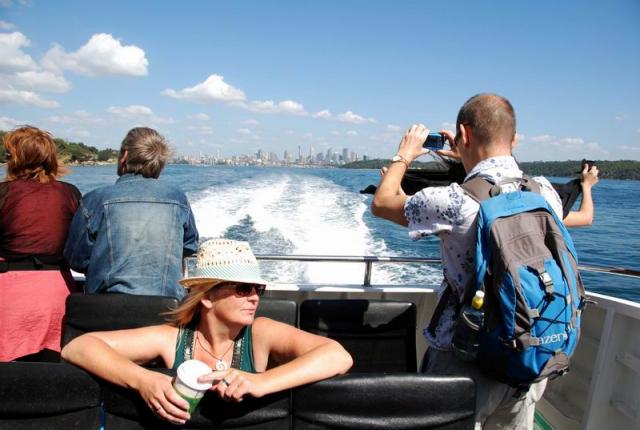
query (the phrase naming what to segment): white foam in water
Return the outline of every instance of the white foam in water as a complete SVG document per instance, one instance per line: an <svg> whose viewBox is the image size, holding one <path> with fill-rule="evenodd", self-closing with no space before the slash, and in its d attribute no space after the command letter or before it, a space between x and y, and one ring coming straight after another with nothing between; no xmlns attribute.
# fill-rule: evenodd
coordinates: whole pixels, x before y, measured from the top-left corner
<svg viewBox="0 0 640 430"><path fill-rule="evenodd" d="M388 255L387 247L381 240L374 240L363 219L366 208L364 196L339 186L328 180L310 175L266 174L255 178L242 180L236 183L216 186L191 196L193 208L201 237L219 237L229 228L250 216L256 232L276 231L294 246L294 254L335 255ZM359 284L363 281L364 266L360 264L338 263L306 263L299 272L300 279L292 279L288 276L265 273L268 278L309 283L338 283ZM386 283L395 277L391 268L376 267L373 278L373 283Z"/></svg>

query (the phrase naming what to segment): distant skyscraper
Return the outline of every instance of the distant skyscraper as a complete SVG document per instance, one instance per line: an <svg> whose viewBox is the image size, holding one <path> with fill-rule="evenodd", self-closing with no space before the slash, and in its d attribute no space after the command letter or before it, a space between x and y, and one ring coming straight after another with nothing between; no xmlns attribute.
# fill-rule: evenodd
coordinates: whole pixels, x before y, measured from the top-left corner
<svg viewBox="0 0 640 430"><path fill-rule="evenodd" d="M348 163L350 161L349 158L349 152L348 148L344 147L342 153L342 160L346 163Z"/></svg>

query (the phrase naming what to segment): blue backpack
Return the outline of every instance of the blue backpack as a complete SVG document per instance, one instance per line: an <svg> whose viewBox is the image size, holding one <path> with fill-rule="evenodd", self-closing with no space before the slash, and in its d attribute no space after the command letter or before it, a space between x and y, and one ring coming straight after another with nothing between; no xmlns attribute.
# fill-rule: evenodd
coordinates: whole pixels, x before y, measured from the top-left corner
<svg viewBox="0 0 640 430"><path fill-rule="evenodd" d="M552 378L566 373L580 334L580 314L586 303L585 291L577 266L577 257L571 237L564 225L541 195L539 185L528 177L506 179L495 185L482 178L477 177L463 184L463 189L480 204L477 222L476 285L465 294L464 304L469 303L477 290L485 291L484 311L485 323L479 334L478 364L490 377L513 386L524 386L548 377ZM501 193L501 186L511 181L517 191Z"/></svg>

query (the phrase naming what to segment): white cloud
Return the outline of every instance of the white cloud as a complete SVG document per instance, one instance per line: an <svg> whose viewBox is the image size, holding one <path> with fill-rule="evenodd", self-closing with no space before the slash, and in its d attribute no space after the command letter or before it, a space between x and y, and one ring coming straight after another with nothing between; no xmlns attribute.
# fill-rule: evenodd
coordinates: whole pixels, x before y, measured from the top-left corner
<svg viewBox="0 0 640 430"><path fill-rule="evenodd" d="M33 70L37 68L35 61L27 54L22 51L22 48L30 45L29 39L23 34L19 32L14 32L12 33L0 33L0 71L9 72L31 70Z"/></svg>
<svg viewBox="0 0 640 430"><path fill-rule="evenodd" d="M336 116L336 119L341 122L345 122L349 123L358 124L368 123L369 122L374 123L377 121L373 118L366 118L360 115L356 114L351 111L348 111L343 113Z"/></svg>
<svg viewBox="0 0 640 430"><path fill-rule="evenodd" d="M338 131L334 130L330 132L330 134L335 136L339 136L342 134Z"/></svg>
<svg viewBox="0 0 640 430"><path fill-rule="evenodd" d="M252 135L252 131L247 128L240 128L242 129L238 129L237 132L242 135Z"/></svg>
<svg viewBox="0 0 640 430"><path fill-rule="evenodd" d="M25 123L24 121L17 120L13 118L8 117L0 116L0 130L2 130L7 131Z"/></svg>
<svg viewBox="0 0 640 430"><path fill-rule="evenodd" d="M446 130L451 132L455 132L456 126L454 123L446 122L444 122L440 124L440 129L442 130Z"/></svg>
<svg viewBox="0 0 640 430"><path fill-rule="evenodd" d="M325 109L317 112L312 115L315 118L328 119L332 118L332 115L330 111Z"/></svg>
<svg viewBox="0 0 640 430"><path fill-rule="evenodd" d="M64 134L67 136L79 138L86 138L90 136L90 132L83 128L79 127L70 127Z"/></svg>
<svg viewBox="0 0 640 430"><path fill-rule="evenodd" d="M629 114L625 113L618 115L615 116L616 121L623 121L629 118Z"/></svg>
<svg viewBox="0 0 640 430"><path fill-rule="evenodd" d="M13 1L11 0L0 0L0 6L5 7L9 7L13 5ZM30 4L30 0L18 0L18 3L21 5L28 5Z"/></svg>
<svg viewBox="0 0 640 430"><path fill-rule="evenodd" d="M202 113L198 113L194 118L200 121L205 121L209 120L209 116L206 114Z"/></svg>
<svg viewBox="0 0 640 430"><path fill-rule="evenodd" d="M539 142L543 143L545 142L549 142L555 139L555 137L550 135L544 134L546 135L541 135L533 136L529 139L533 142Z"/></svg>
<svg viewBox="0 0 640 430"><path fill-rule="evenodd" d="M62 93L69 91L71 84L61 75L57 75L49 71L25 71L21 72L18 72L12 75L0 75L7 82L16 88L36 91L40 91Z"/></svg>
<svg viewBox="0 0 640 430"><path fill-rule="evenodd" d="M188 130L196 132L198 134L204 135L208 135L213 134L213 128L207 125L200 124L198 125L191 125L187 127Z"/></svg>
<svg viewBox="0 0 640 430"><path fill-rule="evenodd" d="M520 133L516 133L516 138L518 142L521 142L525 140L526 138L526 136L525 135Z"/></svg>
<svg viewBox="0 0 640 430"><path fill-rule="evenodd" d="M76 110L73 114L67 115L55 115L47 117L47 121L57 124L104 124L105 122L104 118L99 117L89 113L83 110Z"/></svg>
<svg viewBox="0 0 640 430"><path fill-rule="evenodd" d="M291 100L286 100L278 103L278 106L282 112L301 115L307 114L302 104L296 102Z"/></svg>
<svg viewBox="0 0 640 430"><path fill-rule="evenodd" d="M151 108L141 105L130 105L128 106L112 106L107 109L108 112L119 117L129 119L133 118L151 124L171 124L175 121L170 117L161 117L154 114ZM146 124L138 124L137 125L143 126Z"/></svg>
<svg viewBox="0 0 640 430"><path fill-rule="evenodd" d="M110 34L102 33L92 35L89 41L75 52L67 53L60 45L56 44L44 55L42 62L43 67L53 70L70 70L81 75L92 76L117 75L143 76L148 74L148 63L144 50L134 45L123 46L121 42Z"/></svg>
<svg viewBox="0 0 640 430"><path fill-rule="evenodd" d="M584 140L581 138L566 137L553 142L551 142L551 144L556 145L580 146L584 144Z"/></svg>
<svg viewBox="0 0 640 430"><path fill-rule="evenodd" d="M357 131L351 130L350 130L345 133L348 136L353 137L358 136L358 135Z"/></svg>
<svg viewBox="0 0 640 430"><path fill-rule="evenodd" d="M402 130L401 126L395 125L390 124L386 126L386 130L392 132L398 132Z"/></svg>
<svg viewBox="0 0 640 430"><path fill-rule="evenodd" d="M0 88L0 103L12 103L30 105L45 108L55 108L60 106L56 101L43 98L39 94L29 91L16 90L11 88Z"/></svg>
<svg viewBox="0 0 640 430"><path fill-rule="evenodd" d="M11 30L15 29L16 27L15 25L6 21L0 20L0 30L10 31Z"/></svg>
<svg viewBox="0 0 640 430"><path fill-rule="evenodd" d="M227 102L242 101L247 100L243 91L232 86L226 83L223 76L212 74L205 81L194 86L177 91L172 89L162 90L162 94L170 97L191 102L204 103L211 103L217 101Z"/></svg>
<svg viewBox="0 0 640 430"><path fill-rule="evenodd" d="M254 112L265 113L286 113L298 115L307 115L303 105L297 102L290 100L281 101L277 103L271 100L264 101L251 101L248 103L238 103L235 105Z"/></svg>
<svg viewBox="0 0 640 430"><path fill-rule="evenodd" d="M140 105L132 105L128 106L120 107L116 106L112 106L107 109L108 112L117 115L124 115L122 116L131 115L152 115L153 111L148 107Z"/></svg>
<svg viewBox="0 0 640 430"><path fill-rule="evenodd" d="M303 139L309 140L313 139L313 134L309 132L308 133L304 133L302 136Z"/></svg>
<svg viewBox="0 0 640 430"><path fill-rule="evenodd" d="M621 145L620 147L619 145L619 149L626 151L636 152L640 152L640 146ZM0 116L0 120L2 119Z"/></svg>
<svg viewBox="0 0 640 430"><path fill-rule="evenodd" d="M254 126L259 124L259 122L257 120L253 119L248 119L240 122L244 125Z"/></svg>

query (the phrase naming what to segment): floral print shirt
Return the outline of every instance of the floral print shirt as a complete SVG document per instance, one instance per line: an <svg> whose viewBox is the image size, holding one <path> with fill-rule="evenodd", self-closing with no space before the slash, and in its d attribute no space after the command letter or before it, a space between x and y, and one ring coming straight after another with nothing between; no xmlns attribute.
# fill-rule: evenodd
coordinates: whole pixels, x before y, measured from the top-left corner
<svg viewBox="0 0 640 430"><path fill-rule="evenodd" d="M449 350L456 320L456 300L461 300L467 285L474 281L475 269L475 250L479 204L465 193L459 184L455 183L445 187L430 187L422 190L407 199L404 209L410 236L414 241L429 235L439 235L444 278L440 291L440 299L448 282L452 286L454 294L449 295L450 299L435 329L435 336L425 329L424 334L430 346L440 350ZM486 178L495 183L504 178L521 178L523 174L512 156L501 156L486 159L478 163L466 177L465 181L478 176ZM560 198L547 179L543 177L535 177L534 180L540 185L541 193L558 216L562 219L562 204ZM511 183L502 187L503 192L515 191L515 185Z"/></svg>

